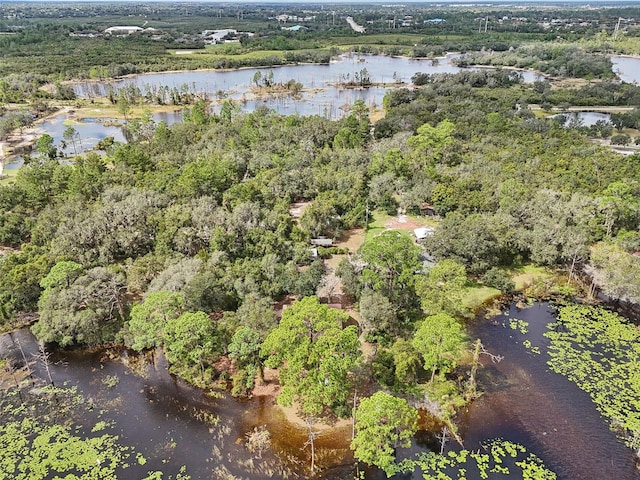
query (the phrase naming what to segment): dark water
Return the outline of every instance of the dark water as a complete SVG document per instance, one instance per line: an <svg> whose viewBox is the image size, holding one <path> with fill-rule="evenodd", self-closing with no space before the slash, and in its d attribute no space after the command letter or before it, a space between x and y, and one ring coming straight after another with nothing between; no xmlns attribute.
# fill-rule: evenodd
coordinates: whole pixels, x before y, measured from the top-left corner
<svg viewBox="0 0 640 480"><path fill-rule="evenodd" d="M553 322L553 311L547 303L539 303L521 310L512 305L505 314L475 326L473 334L480 339L490 352L505 356L501 363L493 364L485 359L487 366L482 372L481 381L487 392L463 414L461 431L467 448L475 449L486 438L499 437L523 444L533 453L542 458L546 466L556 472L560 480L592 480L605 479L634 480L640 478L632 451L623 444L608 427L608 421L601 416L587 394L563 377L549 370L546 364L548 340L542 336L548 323ZM510 328L509 321L516 318L528 322L528 332L524 334ZM527 340L542 350L540 354L533 353L522 344Z"/></svg>
<svg viewBox="0 0 640 480"><path fill-rule="evenodd" d="M275 408L271 397L258 397L241 402L225 394L213 398L167 374L167 364L162 356L144 359L129 356L122 350L89 352L80 350L56 353L51 373L55 382L76 385L87 400L104 412L101 419L114 421L114 433L120 435L120 442L134 447L148 459L146 470L161 470L168 474L175 474L181 465L186 465L193 479L223 478L226 473L248 479L308 477L309 451L301 449L306 439L305 429L289 422L280 409ZM499 438L520 443L543 460L546 466L557 473L559 480L640 479L631 450L624 446L609 429L607 421L600 416L588 395L561 376L549 371L545 351L547 340L542 336L553 317L553 310L546 303L540 303L520 311L513 305L505 314L488 321L478 321L472 328L472 338L481 338L488 351L505 357L498 365L485 358L486 367L480 370L479 383L485 393L459 416L460 431L467 449L477 450L486 439ZM318 463L323 467L322 479L354 479L355 467L349 448L351 426L346 425L342 430L321 434L316 442ZM20 342L29 358L37 349L34 339L26 329L0 337L0 356L12 356L19 362L21 358L16 342ZM258 460L245 447L246 433L265 425L272 436L272 447ZM423 431L418 434L411 449L401 453L405 456L439 448L434 433ZM509 327L513 318L528 322L526 335ZM386 477L376 469L364 469L365 478L378 480ZM119 378L116 386L108 387L103 381L110 376ZM37 376L46 377L42 367L34 363ZM538 346L542 353L534 354L531 348ZM525 339L532 343L530 349L524 346ZM453 441L447 448L458 448ZM218 417L217 424L209 420ZM417 472L412 478L422 478Z"/></svg>
<svg viewBox="0 0 640 480"><path fill-rule="evenodd" d="M55 385L74 385L96 412L104 411L100 419L114 421L114 428L105 433L120 435L120 443L133 447L148 459L143 471L159 470L175 476L181 465L187 465L187 472L194 480L201 479L224 478L227 473L243 478L255 479L304 477L309 459L308 450L300 450L308 435L305 430L287 421L270 397L258 397L245 401L239 401L222 392L218 398L213 398L175 378L167 373L167 365L163 355L144 361L136 357L129 357L125 351L102 351L91 352L79 350L58 352L53 356L52 375ZM352 458L349 451L350 428L319 435L316 444L317 464L327 469L327 478L352 478ZM17 346L18 341L30 360L37 349L36 341L27 329L0 336L0 357L10 356L20 364L22 357ZM259 459L248 451L245 445L245 435L256 427L266 426L272 435L272 447ZM39 363L33 362L32 367L39 378L46 378L46 373ZM110 388L103 382L110 377L118 377L118 383ZM133 472L129 468L121 478L129 478ZM217 422L209 421L216 416Z"/></svg>

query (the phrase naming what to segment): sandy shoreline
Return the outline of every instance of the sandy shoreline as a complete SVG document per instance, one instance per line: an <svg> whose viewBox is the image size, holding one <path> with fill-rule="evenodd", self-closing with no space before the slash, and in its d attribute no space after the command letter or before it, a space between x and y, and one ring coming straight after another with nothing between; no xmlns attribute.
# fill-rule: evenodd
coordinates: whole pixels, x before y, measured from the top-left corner
<svg viewBox="0 0 640 480"><path fill-rule="evenodd" d="M252 394L254 396L261 396L269 398L274 404L275 408L279 409L282 413L287 422L299 429L307 429L308 427L303 418L298 415L297 404L290 407L285 407L277 404L276 398L280 392L281 388L278 382L278 372L274 369L265 368L264 375L264 381L254 387ZM338 419L334 422L329 423L320 421L314 424L314 429L323 431L337 429L343 429L352 426L352 419L349 418L345 419Z"/></svg>

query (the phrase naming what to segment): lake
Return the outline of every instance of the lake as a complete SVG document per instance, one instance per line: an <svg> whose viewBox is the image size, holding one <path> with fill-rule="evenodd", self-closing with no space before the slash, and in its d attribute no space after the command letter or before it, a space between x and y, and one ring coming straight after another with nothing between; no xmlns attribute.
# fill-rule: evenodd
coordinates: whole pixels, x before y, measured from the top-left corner
<svg viewBox="0 0 640 480"><path fill-rule="evenodd" d="M342 117L346 111L345 107L351 105L357 100L363 100L367 105L380 107L386 92L403 84L411 85L411 76L419 72L432 74L445 73L456 73L463 70L450 62L460 54L449 54L437 60L371 55L346 54L341 56L327 64L306 64L272 67L250 68L235 70L186 71L136 75L109 83L118 89L132 83L143 91L165 87L181 89L185 85L191 92L205 93L212 99L220 92L224 92L225 96L238 102L242 111L252 111L260 104L284 114L319 115L334 119ZM270 97L263 100L246 99L257 71L263 76L272 71L274 83L285 82L292 79L302 83L304 90L300 99ZM372 83L402 83L387 87L374 87L358 89L344 88L337 85L342 81L353 80L366 68ZM106 95L106 85L95 82L85 82L75 86L76 95L84 98L94 95ZM524 82L532 82L540 76L534 72L522 71Z"/></svg>
<svg viewBox="0 0 640 480"><path fill-rule="evenodd" d="M622 81L629 83L638 83L640 80L640 58L635 57L614 55L610 57L613 64L613 70Z"/></svg>

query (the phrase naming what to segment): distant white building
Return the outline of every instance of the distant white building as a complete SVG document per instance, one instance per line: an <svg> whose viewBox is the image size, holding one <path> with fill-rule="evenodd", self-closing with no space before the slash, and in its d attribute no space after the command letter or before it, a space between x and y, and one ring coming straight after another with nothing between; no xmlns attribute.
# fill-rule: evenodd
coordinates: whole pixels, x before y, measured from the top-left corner
<svg viewBox="0 0 640 480"><path fill-rule="evenodd" d="M285 14L282 14L275 17L274 18L279 22L287 23L288 21L297 22L308 22L315 21L316 16L301 16Z"/></svg>
<svg viewBox="0 0 640 480"><path fill-rule="evenodd" d="M113 35L124 36L129 35L133 33L143 31L143 28L136 26L113 26L105 29L104 33L109 35Z"/></svg>
<svg viewBox="0 0 640 480"><path fill-rule="evenodd" d="M223 29L219 30L206 30L201 33L204 38L204 44L236 43L239 42L239 36L246 36L251 37L255 34L251 32L239 32L234 29Z"/></svg>

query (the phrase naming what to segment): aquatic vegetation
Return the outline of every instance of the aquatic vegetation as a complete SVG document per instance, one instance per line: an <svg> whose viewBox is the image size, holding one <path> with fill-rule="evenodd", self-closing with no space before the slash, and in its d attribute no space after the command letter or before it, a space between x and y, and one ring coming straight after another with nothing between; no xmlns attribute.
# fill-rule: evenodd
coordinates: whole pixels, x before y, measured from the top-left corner
<svg viewBox="0 0 640 480"><path fill-rule="evenodd" d="M525 480L555 480L557 477L555 473L545 467L541 459L532 453L528 452L524 446L512 442L499 439L495 439L485 443L480 450L474 451L465 450L451 451L445 454L439 454L432 452L418 455L417 459L407 459L400 463L399 468L404 472L420 469L425 480L460 480L479 477L483 479L496 478L503 475L510 478L521 478Z"/></svg>
<svg viewBox="0 0 640 480"><path fill-rule="evenodd" d="M147 480L168 478L161 472L148 472L139 469L147 463L147 459L132 447L122 444L118 436L111 433L114 423L94 418L101 415L103 411L94 411L92 403L79 394L76 387L60 387L46 386L25 391L14 388L1 392L0 407L0 480L35 480L53 478L64 478L80 480L115 480L123 477L125 470L128 478L143 478ZM183 468L175 479L190 479Z"/></svg>
<svg viewBox="0 0 640 480"><path fill-rule="evenodd" d="M116 386L119 382L119 378L115 375L107 375L102 379L102 383L106 386L110 388L112 388Z"/></svg>
<svg viewBox="0 0 640 480"><path fill-rule="evenodd" d="M509 318L509 327L513 330L518 330L521 334L526 335L528 332L528 327L529 323L523 320L515 318L511 318L510 320Z"/></svg>
<svg viewBox="0 0 640 480"><path fill-rule="evenodd" d="M549 325L545 336L550 339L549 354L551 358L548 363L552 370L566 377L584 391L588 393L602 415L611 421L611 427L630 448L637 448L640 444L640 341L640 333L636 327L617 314L598 307L572 305L561 308L556 322Z"/></svg>

